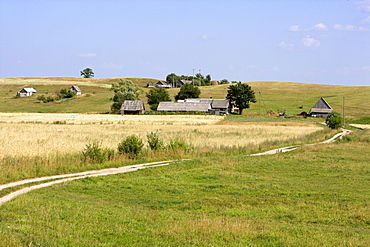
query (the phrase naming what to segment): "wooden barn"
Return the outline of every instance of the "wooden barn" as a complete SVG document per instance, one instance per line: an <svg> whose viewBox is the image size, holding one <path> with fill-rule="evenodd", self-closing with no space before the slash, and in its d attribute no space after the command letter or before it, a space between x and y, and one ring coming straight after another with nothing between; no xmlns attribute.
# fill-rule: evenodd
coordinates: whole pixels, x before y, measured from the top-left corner
<svg viewBox="0 0 370 247"><path fill-rule="evenodd" d="M157 111L177 112L210 112L211 108L211 107L210 103L198 102L160 102L158 106Z"/></svg>
<svg viewBox="0 0 370 247"><path fill-rule="evenodd" d="M310 115L314 117L325 117L330 113L333 111L333 110L330 105L326 102L324 98L320 98L320 100L313 106L311 110Z"/></svg>
<svg viewBox="0 0 370 247"><path fill-rule="evenodd" d="M143 102L144 101L138 100L125 100L121 107L120 111L122 115L126 114L131 115L136 115L144 113L145 109Z"/></svg>
<svg viewBox="0 0 370 247"><path fill-rule="evenodd" d="M231 105L229 99L206 99L195 98L191 99L187 99L183 102L195 102L208 103L211 105L211 109L210 112L216 114L216 115L225 114L229 114L231 111Z"/></svg>
<svg viewBox="0 0 370 247"><path fill-rule="evenodd" d="M81 95L82 93L81 89L77 86L72 86L70 89L71 91L76 93L76 95Z"/></svg>
<svg viewBox="0 0 370 247"><path fill-rule="evenodd" d="M20 97L27 97L32 95L37 92L34 88L23 88L21 91L17 92L17 96Z"/></svg>

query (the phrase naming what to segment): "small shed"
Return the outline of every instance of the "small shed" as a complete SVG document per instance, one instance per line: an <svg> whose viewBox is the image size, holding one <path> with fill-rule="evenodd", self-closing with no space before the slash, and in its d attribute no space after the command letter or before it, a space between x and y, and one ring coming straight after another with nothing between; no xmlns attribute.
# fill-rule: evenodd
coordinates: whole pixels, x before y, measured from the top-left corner
<svg viewBox="0 0 370 247"><path fill-rule="evenodd" d="M148 88L153 88L154 86L153 82L149 81L146 86Z"/></svg>
<svg viewBox="0 0 370 247"><path fill-rule="evenodd" d="M138 100L125 100L121 107L120 111L122 115L127 114L132 115L136 115L144 113L145 109L143 102L144 101Z"/></svg>
<svg viewBox="0 0 370 247"><path fill-rule="evenodd" d="M71 91L76 93L76 95L81 95L82 93L81 89L77 86L72 86L70 89Z"/></svg>
<svg viewBox="0 0 370 247"><path fill-rule="evenodd" d="M160 102L158 106L157 111L177 112L208 112L212 109L210 103L194 102Z"/></svg>
<svg viewBox="0 0 370 247"><path fill-rule="evenodd" d="M311 116L316 117L325 117L330 113L333 111L333 110L330 105L326 102L324 98L320 98L320 100L315 104L311 110Z"/></svg>
<svg viewBox="0 0 370 247"><path fill-rule="evenodd" d="M34 93L38 93L37 92L34 88L23 88L21 91L17 92L17 96L20 97L27 97L33 95Z"/></svg>

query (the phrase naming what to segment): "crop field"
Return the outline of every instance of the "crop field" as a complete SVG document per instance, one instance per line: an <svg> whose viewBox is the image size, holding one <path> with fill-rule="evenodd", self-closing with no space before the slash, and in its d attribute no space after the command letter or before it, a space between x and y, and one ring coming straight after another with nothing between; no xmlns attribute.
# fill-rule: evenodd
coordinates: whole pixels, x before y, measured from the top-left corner
<svg viewBox="0 0 370 247"><path fill-rule="evenodd" d="M289 139L297 139L323 129L315 124L294 122L289 124L276 122L264 123L234 124L230 123L218 124L224 117L216 116L137 116L100 115L64 114L9 114L1 113L0 118L0 134L2 138L0 142L1 153L0 157L11 156L46 156L56 154L65 154L82 151L87 144L100 141L103 147L116 148L118 143L125 137L134 134L145 140L148 133L157 132L166 141L177 137L185 140L196 148L205 148L216 149L222 147L234 147L241 148L260 144L267 141L285 141Z"/></svg>

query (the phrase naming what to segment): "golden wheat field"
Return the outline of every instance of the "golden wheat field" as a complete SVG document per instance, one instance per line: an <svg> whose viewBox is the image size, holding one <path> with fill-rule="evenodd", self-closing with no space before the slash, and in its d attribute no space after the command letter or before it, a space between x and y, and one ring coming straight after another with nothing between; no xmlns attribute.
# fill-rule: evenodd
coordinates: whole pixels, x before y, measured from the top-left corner
<svg viewBox="0 0 370 247"><path fill-rule="evenodd" d="M89 144L96 141L100 142L103 147L115 148L122 139L133 134L139 136L146 142L146 135L151 132L158 131L159 136L166 141L178 137L182 138L196 147L202 148L207 147L211 148L228 147L241 147L252 144L258 144L266 141L283 140L300 137L322 129L314 124L293 123L288 125L251 123L245 124L217 124L224 117L218 116L147 116L92 115L74 114L10 114L0 113L0 157L9 156L40 156L56 154L63 154L81 152Z"/></svg>

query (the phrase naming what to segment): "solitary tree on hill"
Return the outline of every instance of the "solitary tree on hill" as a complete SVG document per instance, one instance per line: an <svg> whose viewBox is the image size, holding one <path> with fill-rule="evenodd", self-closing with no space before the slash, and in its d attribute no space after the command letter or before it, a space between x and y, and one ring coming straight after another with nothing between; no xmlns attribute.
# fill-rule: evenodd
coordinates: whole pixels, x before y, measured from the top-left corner
<svg viewBox="0 0 370 247"><path fill-rule="evenodd" d="M80 71L82 77L83 76L85 78L89 78L94 77L94 73L91 68L85 68L84 70Z"/></svg>
<svg viewBox="0 0 370 247"><path fill-rule="evenodd" d="M226 98L230 100L232 102L234 102L235 106L239 108L239 113L241 116L243 109L251 107L250 106L250 102L256 103L255 94L254 92L249 85L245 84L240 83L242 82L237 82L237 83L233 85L229 85Z"/></svg>

